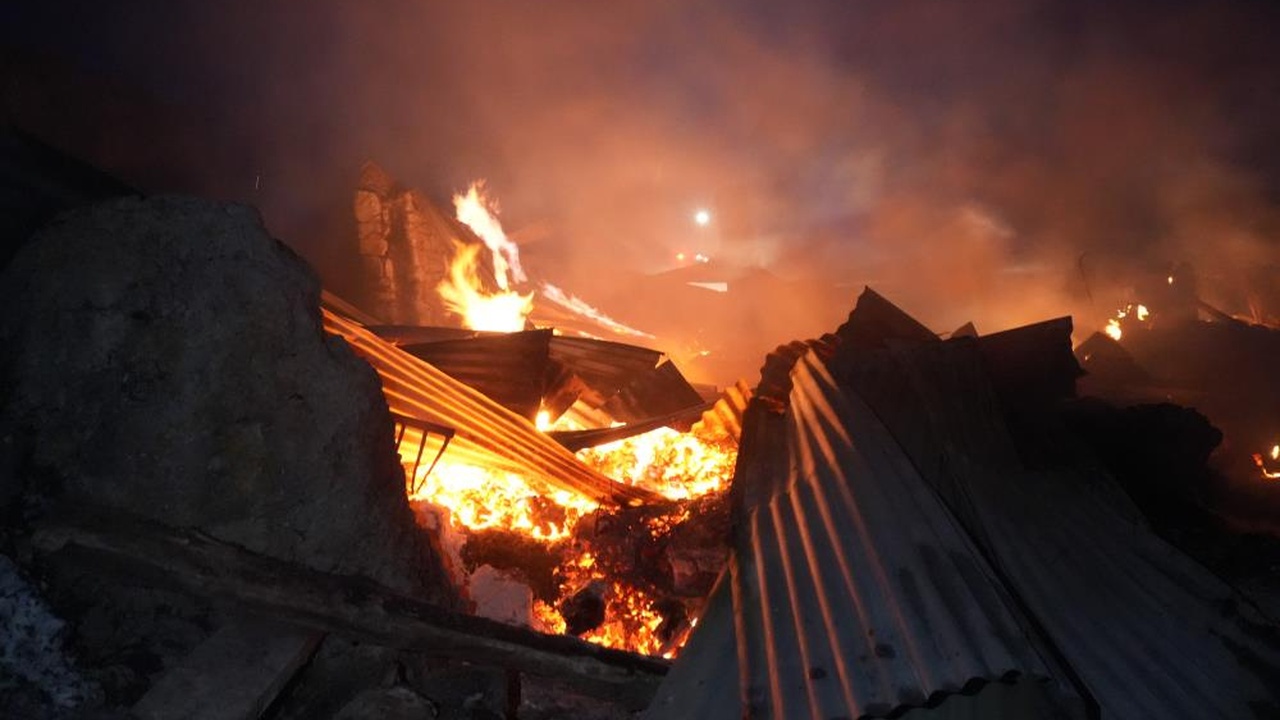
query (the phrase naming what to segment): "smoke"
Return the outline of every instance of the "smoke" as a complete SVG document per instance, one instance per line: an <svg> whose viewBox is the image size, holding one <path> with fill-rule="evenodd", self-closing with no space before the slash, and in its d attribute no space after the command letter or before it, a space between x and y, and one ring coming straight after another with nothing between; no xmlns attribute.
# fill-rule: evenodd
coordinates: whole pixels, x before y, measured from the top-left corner
<svg viewBox="0 0 1280 720"><path fill-rule="evenodd" d="M1275 315L1280 151L1271 136L1280 112L1275 37L1280 11L1266 2L1189 0L988 0L960 3L932 0L779 3L733 0L544 1L309 3L305 13L283 3L137 1L125 4L83 3L84 23L107 31L63 42L125 81L198 111L213 155L237 157L195 165L219 168L220 178L189 184L258 204L273 227L341 286L346 268L343 218L361 161L369 158L443 202L475 178L486 178L514 235L535 226L546 239L521 249L531 268L627 323L631 274L668 270L678 252L708 254L719 267L758 266L814 293L766 304L736 301L777 317L750 339L755 348L822 331L848 310L861 282L869 282L940 332L972 319L982 331L1073 312L1081 329L1096 327L1146 282L1180 261L1195 264L1204 294L1234 312L1262 303ZM743 353L759 317L725 315L723 331ZM706 229L691 221L701 206L714 214ZM57 17L46 18L55 35L72 32ZM645 311L688 314L673 304ZM18 23L8 40L32 35ZM188 158L152 158L180 165Z"/></svg>

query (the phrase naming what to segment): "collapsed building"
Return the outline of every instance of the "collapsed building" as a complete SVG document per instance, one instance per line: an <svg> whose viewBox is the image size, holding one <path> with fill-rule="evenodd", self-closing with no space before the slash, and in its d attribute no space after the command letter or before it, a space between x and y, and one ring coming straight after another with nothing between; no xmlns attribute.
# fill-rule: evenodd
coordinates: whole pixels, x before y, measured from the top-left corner
<svg viewBox="0 0 1280 720"><path fill-rule="evenodd" d="M1073 351L1069 317L985 335L971 327L943 338L872 290L863 290L846 322L824 337L785 344L766 358L760 379L714 392L686 381L673 361L600 316L542 302L511 332L474 329L435 297L462 254L472 257L476 293L502 294L500 253L466 224L367 167L356 198L360 261L377 283L355 303L325 292L304 262L265 232L252 210L192 199L126 197L72 210L22 242L4 270L3 381L15 391L4 412L6 546L6 592L64 624L44 642L66 647L42 669L5 660L16 706L127 712L144 717L186 716L215 703L226 717L557 717L1018 717L1280 717L1277 597L1256 564L1237 572L1179 541L1178 530L1142 490L1141 453L1170 450L1192 474L1206 461L1156 432L1151 448L1112 447L1093 430L1121 420L1144 428L1153 389L1173 386L1157 352L1095 339ZM59 209L135 192L98 183L72 183L62 165L42 187L92 188L43 198ZM1182 375L1183 401L1240 396ZM1078 396L1092 381L1123 409ZM1256 476L1255 498L1277 487ZM13 635L14 657L33 650Z"/></svg>

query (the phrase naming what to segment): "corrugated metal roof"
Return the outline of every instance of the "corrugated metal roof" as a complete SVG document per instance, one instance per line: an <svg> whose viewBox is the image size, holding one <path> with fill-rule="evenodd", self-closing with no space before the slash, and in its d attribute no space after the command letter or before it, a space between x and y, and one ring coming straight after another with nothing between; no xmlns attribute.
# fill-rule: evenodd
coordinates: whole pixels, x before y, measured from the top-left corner
<svg viewBox="0 0 1280 720"><path fill-rule="evenodd" d="M428 362L451 377L479 391L501 405L528 419L534 419L540 407L549 368L549 342L553 333L549 329L519 332L490 334L469 338L400 345L402 350Z"/></svg>
<svg viewBox="0 0 1280 720"><path fill-rule="evenodd" d="M535 429L530 422L428 364L381 339L355 322L324 309L323 316L325 330L342 337L373 366L381 378L385 397L392 412L454 428L456 432L448 451L450 458L531 474L558 486L607 503L637 504L661 499L652 493L614 481L586 466L565 449ZM430 458L438 448L429 444L423 454ZM433 436L428 442L442 442Z"/></svg>
<svg viewBox="0 0 1280 720"><path fill-rule="evenodd" d="M635 422L658 416L692 410L699 416L707 404L702 397L689 383L671 360L666 359L653 369L637 374L605 405L605 409L616 419L623 422Z"/></svg>
<svg viewBox="0 0 1280 720"><path fill-rule="evenodd" d="M842 392L812 351L803 357L792 374L791 407L785 416L768 417L761 402L749 409L735 484L737 529L728 577L721 581L704 615L646 716L650 718L779 718L888 717L1000 679L1023 677L1042 706L1067 693L1031 640L977 549L871 412L855 397ZM737 666L736 691L731 697L723 685L733 683L731 666ZM992 717L1011 717L1002 705Z"/></svg>
<svg viewBox="0 0 1280 720"><path fill-rule="evenodd" d="M868 353L841 362L846 382L863 394L924 475L975 537L1010 591L1037 622L1105 718L1157 718L1280 717L1280 631L1252 605L1214 575L1153 534L1130 501L1109 478L1072 469L1030 472L1021 463L986 372L978 340L962 339Z"/></svg>
<svg viewBox="0 0 1280 720"><path fill-rule="evenodd" d="M452 340L479 337L489 334L479 331L455 327L422 326L414 325L388 325L384 324L372 325L365 322L366 328L383 339L395 345L400 345L435 342L446 340Z"/></svg>
<svg viewBox="0 0 1280 720"><path fill-rule="evenodd" d="M585 338L556 336L551 339L550 350L551 358L564 366L573 374L577 376L604 401L618 393L625 385L637 376L653 370L664 356L661 352L622 343Z"/></svg>

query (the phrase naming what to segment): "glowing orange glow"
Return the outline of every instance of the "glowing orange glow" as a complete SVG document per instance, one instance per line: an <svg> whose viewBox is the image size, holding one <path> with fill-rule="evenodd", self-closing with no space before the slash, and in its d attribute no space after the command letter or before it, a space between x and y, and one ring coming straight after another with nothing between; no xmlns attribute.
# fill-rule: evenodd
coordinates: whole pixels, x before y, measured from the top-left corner
<svg viewBox="0 0 1280 720"><path fill-rule="evenodd" d="M1148 308L1142 304L1130 304L1119 310L1113 318L1109 319L1104 329L1105 333L1114 340L1118 341L1122 339L1124 331L1124 322L1130 319L1135 319L1141 323L1148 322L1150 315Z"/></svg>
<svg viewBox="0 0 1280 720"><path fill-rule="evenodd" d="M525 295L507 290L492 294L483 291L477 272L477 256L480 250L479 246L457 244L457 250L449 269L449 277L440 283L437 290L448 309L461 316L466 327L477 330L500 332L516 332L524 329L526 319L532 308L532 294Z"/></svg>
<svg viewBox="0 0 1280 720"><path fill-rule="evenodd" d="M609 477L659 493L672 500L685 500L727 488L732 477L736 456L736 447L730 443L707 441L688 433L681 433L664 427L636 436L579 452L578 457Z"/></svg>
<svg viewBox="0 0 1280 720"><path fill-rule="evenodd" d="M456 529L480 530L498 528L516 531L538 540L550 542L567 538L577 520L598 507L595 502L567 491L554 489L511 473L463 464L454 464L443 461L427 475L427 467L419 467L418 490L410 495L410 500L426 500L450 509L450 521ZM546 510L546 500L550 500L558 508L552 512Z"/></svg>
<svg viewBox="0 0 1280 720"><path fill-rule="evenodd" d="M500 289L508 290L511 282L523 282L526 278L520 264L518 246L508 238L496 216L497 203L486 195L483 179L472 183L465 195L454 194L453 200L457 219L468 226L481 238L492 253L495 281Z"/></svg>
<svg viewBox="0 0 1280 720"><path fill-rule="evenodd" d="M1267 462L1262 453L1256 453L1252 455L1253 461L1258 468L1263 478L1271 480L1280 480L1280 470L1270 470ZM1268 455L1271 461L1280 461L1280 444L1275 444L1269 451Z"/></svg>
<svg viewBox="0 0 1280 720"><path fill-rule="evenodd" d="M563 577L561 601L593 582L602 582L606 606L604 623L582 635L587 640L604 646L671 658L679 651L688 630L664 642L663 617L655 608L655 598L620 579L608 576L591 552L569 541L579 520L598 509L597 503L567 491L553 489L545 483L508 472L449 461L447 456L428 474L428 463L420 463L410 500L423 500L448 509L450 526L463 533L494 528L509 530L571 552L556 572ZM736 447L731 442L707 440L694 435L663 428L634 437L577 453L580 460L621 483L650 489L676 501L726 489L736 460ZM536 600L532 612L535 628L548 633L565 633L566 623L555 605ZM644 526L656 539L690 517L688 510L678 505L668 513L647 519ZM402 462L411 470L417 444L409 441L401 446ZM573 425L563 417L553 425L548 413L540 413L539 428Z"/></svg>

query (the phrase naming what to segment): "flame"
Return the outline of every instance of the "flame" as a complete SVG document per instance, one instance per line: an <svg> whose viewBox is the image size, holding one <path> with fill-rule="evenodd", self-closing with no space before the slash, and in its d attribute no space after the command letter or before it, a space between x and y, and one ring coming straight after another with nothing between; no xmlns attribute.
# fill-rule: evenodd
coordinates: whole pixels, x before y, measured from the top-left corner
<svg viewBox="0 0 1280 720"><path fill-rule="evenodd" d="M507 237L497 217L497 203L487 196L483 179L472 183L465 195L454 194L453 200L457 219L468 226L481 238L492 253L495 281L500 289L509 291L510 281L523 282L527 279L520 265L518 246Z"/></svg>
<svg viewBox="0 0 1280 720"><path fill-rule="evenodd" d="M437 289L447 308L461 316L466 327L477 330L501 332L516 332L524 329L526 318L532 309L532 294L524 295L508 290L493 294L486 293L482 288L477 271L478 246L457 243L455 255L449 268L449 277L438 285Z"/></svg>
<svg viewBox="0 0 1280 720"><path fill-rule="evenodd" d="M1268 464L1262 453L1256 453L1251 456L1254 462L1265 479L1274 480L1280 480L1280 471L1268 470ZM1280 444L1275 444L1268 453L1270 460L1275 461L1280 460Z"/></svg>
<svg viewBox="0 0 1280 720"><path fill-rule="evenodd" d="M455 464L442 461L428 475L426 467L419 467L420 477L415 479L416 492L410 494L410 501L425 500L450 509L450 521L455 529L481 530L499 528L521 532L536 540L551 542L568 538L578 519L599 507L594 501L563 490L557 490L511 473L467 464ZM548 507L548 499L555 507Z"/></svg>
<svg viewBox="0 0 1280 720"><path fill-rule="evenodd" d="M1150 312L1144 304L1130 304L1117 311L1116 315L1107 321L1104 331L1108 336L1117 341L1121 340L1123 336L1123 326L1122 322L1132 317L1143 324L1149 320Z"/></svg>
<svg viewBox="0 0 1280 720"><path fill-rule="evenodd" d="M608 647L673 658L689 632L664 641L663 619L652 596L621 579L609 576L591 552L572 540L574 529L582 518L598 509L597 503L569 492L554 489L543 482L498 470L441 460L433 470L423 462L409 487L418 488L409 497L447 508L449 525L462 533L500 527L564 549L568 554L556 573L563 578L561 601L594 581L605 587L606 609L605 622L582 636L591 642ZM736 448L731 441L716 441L662 427L652 432L577 453L583 461L618 481L642 486L678 501L727 489L736 459ZM671 510L645 520L646 530L656 539L691 517L689 511L678 503ZM532 614L535 627L547 633L565 633L566 623L554 605L535 600ZM411 470L417 451L416 443L404 443L400 448L402 462ZM541 414L540 427L551 424L549 416ZM571 422L562 418L555 426Z"/></svg>
<svg viewBox="0 0 1280 720"><path fill-rule="evenodd" d="M1118 319L1113 318L1108 320L1105 330L1106 334L1114 340L1118 341L1123 337L1123 332Z"/></svg>
<svg viewBox="0 0 1280 720"><path fill-rule="evenodd" d="M706 440L689 433L682 433L664 427L633 437L580 451L577 457L610 477L657 492L672 500L685 500L726 489L731 480L736 459L736 447L729 442Z"/></svg>
<svg viewBox="0 0 1280 720"><path fill-rule="evenodd" d="M564 308L578 314L596 321L618 334L649 338L654 338L654 335L630 327L614 320L597 309L574 295L567 293L558 287L549 283L543 283L541 287L541 295L547 299Z"/></svg>

